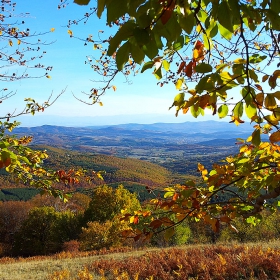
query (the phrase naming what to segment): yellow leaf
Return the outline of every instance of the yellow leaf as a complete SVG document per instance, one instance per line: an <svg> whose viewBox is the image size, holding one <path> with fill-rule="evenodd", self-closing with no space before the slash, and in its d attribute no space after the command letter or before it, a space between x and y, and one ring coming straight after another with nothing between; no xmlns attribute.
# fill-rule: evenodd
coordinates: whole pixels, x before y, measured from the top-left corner
<svg viewBox="0 0 280 280"><path fill-rule="evenodd" d="M51 79L51 76L47 75L46 77L49 79Z"/></svg>
<svg viewBox="0 0 280 280"><path fill-rule="evenodd" d="M245 64L246 62L246 60L241 58L237 58L239 59L234 60L234 63L239 64Z"/></svg>
<svg viewBox="0 0 280 280"><path fill-rule="evenodd" d="M267 94L266 98L265 96L265 101L264 101L266 109L271 110L277 107L277 104L275 99L273 95L271 94Z"/></svg>
<svg viewBox="0 0 280 280"><path fill-rule="evenodd" d="M13 42L10 40L9 41L9 45L12 46L13 46Z"/></svg>
<svg viewBox="0 0 280 280"><path fill-rule="evenodd" d="M205 169L204 165L203 165L199 163L198 164L198 169L199 171L203 171Z"/></svg>
<svg viewBox="0 0 280 280"><path fill-rule="evenodd" d="M183 80L182 79L178 79L175 85L177 90L180 90L182 86L183 82Z"/></svg>
<svg viewBox="0 0 280 280"><path fill-rule="evenodd" d="M98 105L103 106L103 103L101 102L98 103L100 104Z"/></svg>
<svg viewBox="0 0 280 280"><path fill-rule="evenodd" d="M73 36L73 32L70 30L67 31L67 32L70 36L71 38Z"/></svg>
<svg viewBox="0 0 280 280"><path fill-rule="evenodd" d="M116 91L117 87L116 86L112 86L113 90Z"/></svg>
<svg viewBox="0 0 280 280"><path fill-rule="evenodd" d="M50 31L53 32L55 31L55 28L51 28Z"/></svg>
<svg viewBox="0 0 280 280"><path fill-rule="evenodd" d="M17 44L20 45L21 43L21 42L18 38Z"/></svg>

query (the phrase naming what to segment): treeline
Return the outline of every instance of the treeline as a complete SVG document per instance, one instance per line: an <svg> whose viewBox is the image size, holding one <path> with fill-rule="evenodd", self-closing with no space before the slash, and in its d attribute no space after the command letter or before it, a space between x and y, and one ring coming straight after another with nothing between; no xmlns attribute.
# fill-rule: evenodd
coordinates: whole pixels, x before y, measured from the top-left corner
<svg viewBox="0 0 280 280"><path fill-rule="evenodd" d="M37 195L29 201L14 201L0 202L0 256L27 256L52 254L64 250L71 250L79 248L81 250L88 250L105 248L122 245L121 233L129 224L120 222L121 210L132 211L138 210L141 206L135 194L132 194L121 186L115 189L107 186L94 188L92 197L79 193L75 193L69 201L65 203L51 196L43 196Z"/></svg>
<svg viewBox="0 0 280 280"><path fill-rule="evenodd" d="M95 188L87 194L75 193L66 204L51 196L43 196L37 195L28 201L12 201L0 202L0 256L22 256L47 255L63 251L87 251L126 246L136 246L149 245L140 241L135 243L133 239L122 238L122 233L131 227L128 222L121 221L120 217L126 213L131 213L145 207L149 208L149 205L141 205L136 194L132 194L122 186L115 188L104 185ZM194 244L237 241L241 242L256 241L266 241L279 238L280 230L280 212L269 215L264 215L263 221L255 226L250 225L239 219L235 220L233 225L239 230L235 232L227 227L221 228L220 233L214 233L210 227L202 223L193 221L189 222L185 221L177 227L174 236L167 241L164 237L164 232L153 236L149 242L150 246L164 246L188 244ZM141 222L135 226L142 230L145 225Z"/></svg>

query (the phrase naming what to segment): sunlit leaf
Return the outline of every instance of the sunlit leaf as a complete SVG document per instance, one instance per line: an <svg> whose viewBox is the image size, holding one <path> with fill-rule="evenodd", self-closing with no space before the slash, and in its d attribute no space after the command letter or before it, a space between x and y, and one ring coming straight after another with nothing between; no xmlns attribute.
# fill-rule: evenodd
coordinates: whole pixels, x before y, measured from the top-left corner
<svg viewBox="0 0 280 280"><path fill-rule="evenodd" d="M227 116L228 114L228 106L226 104L222 104L218 109L218 114L219 118L223 118Z"/></svg>
<svg viewBox="0 0 280 280"><path fill-rule="evenodd" d="M275 132L270 135L269 139L272 143L279 142L280 140L280 131L279 130Z"/></svg>

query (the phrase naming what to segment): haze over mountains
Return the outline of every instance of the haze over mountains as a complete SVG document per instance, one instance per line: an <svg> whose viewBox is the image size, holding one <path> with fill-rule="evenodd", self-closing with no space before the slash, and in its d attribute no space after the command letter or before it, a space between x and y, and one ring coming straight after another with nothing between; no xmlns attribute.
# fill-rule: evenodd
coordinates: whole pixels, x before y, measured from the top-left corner
<svg viewBox="0 0 280 280"><path fill-rule="evenodd" d="M197 175L197 162L205 163L210 169L213 162L216 162L228 155L236 153L238 148L236 144L236 139L239 138L247 139L252 131L252 127L246 123L239 126L223 122L209 121L204 122L166 123L144 124L125 124L109 126L71 127L45 125L37 127L22 127L16 128L13 132L20 135L33 135L33 145L50 146L70 150L95 154L102 154L114 156L122 158L134 158L144 160L158 164L180 174L188 174Z"/></svg>

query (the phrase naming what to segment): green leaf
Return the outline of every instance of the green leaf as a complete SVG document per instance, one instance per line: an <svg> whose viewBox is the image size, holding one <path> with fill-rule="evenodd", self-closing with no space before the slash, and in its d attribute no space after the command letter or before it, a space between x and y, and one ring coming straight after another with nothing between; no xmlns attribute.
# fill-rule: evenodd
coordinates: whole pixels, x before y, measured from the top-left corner
<svg viewBox="0 0 280 280"><path fill-rule="evenodd" d="M231 40L233 33L224 27L220 24L218 24L218 29L222 37L223 37L228 40Z"/></svg>
<svg viewBox="0 0 280 280"><path fill-rule="evenodd" d="M154 61L148 61L150 62L146 62L143 66L141 70L141 74L142 73L148 69L152 68L154 65Z"/></svg>
<svg viewBox="0 0 280 280"><path fill-rule="evenodd" d="M128 1L124 0L120 0L116 1L115 0L111 1L106 1L107 11L107 23L109 23L113 22L123 16L128 12Z"/></svg>
<svg viewBox="0 0 280 280"><path fill-rule="evenodd" d="M89 5L87 4L91 1L89 0L74 0L74 4L75 3L79 5Z"/></svg>
<svg viewBox="0 0 280 280"><path fill-rule="evenodd" d="M104 10L105 5L105 1L107 0L98 0L97 7L97 15L100 19L101 17L101 16Z"/></svg>
<svg viewBox="0 0 280 280"><path fill-rule="evenodd" d="M243 114L243 104L242 102L238 102L235 106L233 110L233 114L235 118L241 118Z"/></svg>
<svg viewBox="0 0 280 280"><path fill-rule="evenodd" d="M142 29L137 27L138 28L135 28L133 32L133 36L135 37L137 44L138 42L139 47L144 46L142 45L148 44L150 40L150 36L148 31L146 29Z"/></svg>
<svg viewBox="0 0 280 280"><path fill-rule="evenodd" d="M108 56L112 56L118 47L121 43L121 42L127 40L131 35L132 37L135 26L135 23L132 21L127 21L127 22L123 24L123 25L118 31L112 39L111 39L109 43L109 47L107 52Z"/></svg>
<svg viewBox="0 0 280 280"><path fill-rule="evenodd" d="M250 69L249 70L249 74L251 79L253 79L255 83L258 83L259 82L258 77L255 72L254 70Z"/></svg>
<svg viewBox="0 0 280 280"><path fill-rule="evenodd" d="M209 50L210 50L213 44L211 38L210 38L205 34L203 34L203 39L204 47Z"/></svg>
<svg viewBox="0 0 280 280"><path fill-rule="evenodd" d="M197 109L197 106L191 106L190 109L192 116L196 118L200 115L200 111L199 108L200 110L199 106Z"/></svg>
<svg viewBox="0 0 280 280"><path fill-rule="evenodd" d="M232 14L227 1L223 1L219 4L218 11L218 20L220 24L221 25L225 28L230 32L233 33L233 25Z"/></svg>
<svg viewBox="0 0 280 280"><path fill-rule="evenodd" d="M207 90L212 91L214 88L214 83L208 78L212 77L209 75L207 75L201 79L198 83L195 88L198 93L200 93L204 91L205 90Z"/></svg>
<svg viewBox="0 0 280 280"><path fill-rule="evenodd" d="M175 231L173 227L166 229L164 234L164 238L166 241L170 240L170 239L175 233Z"/></svg>
<svg viewBox="0 0 280 280"><path fill-rule="evenodd" d="M280 12L280 4L279 0L271 0L270 9L275 12L279 14Z"/></svg>
<svg viewBox="0 0 280 280"><path fill-rule="evenodd" d="M121 71L123 68L125 64L128 60L129 59L130 47L130 42L127 42L121 46L118 50L116 56L116 62L118 70Z"/></svg>
<svg viewBox="0 0 280 280"><path fill-rule="evenodd" d="M174 43L173 46L173 50L176 51L177 51L183 48L185 41L184 36L180 36Z"/></svg>
<svg viewBox="0 0 280 280"><path fill-rule="evenodd" d="M160 80L162 77L161 65L153 74L155 75L156 79Z"/></svg>
<svg viewBox="0 0 280 280"><path fill-rule="evenodd" d="M261 142L260 131L261 130L257 129L252 133L252 139L251 141L253 145L258 146L259 146Z"/></svg>
<svg viewBox="0 0 280 280"><path fill-rule="evenodd" d="M131 44L131 49L130 47L131 55L133 59L136 63L141 64L144 59L145 55L141 48L140 49L137 45Z"/></svg>
<svg viewBox="0 0 280 280"><path fill-rule="evenodd" d="M246 222L255 226L256 226L257 222L256 224L256 217L252 216L251 216L247 218L246 221Z"/></svg>
<svg viewBox="0 0 280 280"><path fill-rule="evenodd" d="M185 95L184 93L180 93L178 94L174 97L174 101L173 105L175 106L179 106L182 105L184 101Z"/></svg>
<svg viewBox="0 0 280 280"><path fill-rule="evenodd" d="M212 72L212 66L209 64L203 63L199 63L201 64L196 65L195 70L196 72L201 73L205 73Z"/></svg>
<svg viewBox="0 0 280 280"><path fill-rule="evenodd" d="M241 14L240 7L238 1L234 0L228 0L228 4L231 12L232 18L232 23L233 25L238 24L240 24L240 12Z"/></svg>
<svg viewBox="0 0 280 280"><path fill-rule="evenodd" d="M158 53L158 49L154 36L151 36L150 39L149 43L145 44L143 47L143 51L150 59L154 59L157 55Z"/></svg>
<svg viewBox="0 0 280 280"><path fill-rule="evenodd" d="M188 10L185 11L185 15L179 14L178 19L179 25L180 23L181 28L189 34L191 34L192 31L196 23L195 24L195 19L194 15L192 11L188 9Z"/></svg>
<svg viewBox="0 0 280 280"><path fill-rule="evenodd" d="M259 63L266 59L267 57L266 55L262 55L262 56L258 54L256 54L252 55L249 59L249 62L252 63Z"/></svg>
<svg viewBox="0 0 280 280"><path fill-rule="evenodd" d="M228 106L225 104L221 105L218 109L218 114L219 118L223 118L227 116L228 114Z"/></svg>
<svg viewBox="0 0 280 280"><path fill-rule="evenodd" d="M272 25L272 27L275 31L276 30L280 31L280 24L279 17L278 13L277 13L274 11L270 9L268 10L266 10L266 14Z"/></svg>

